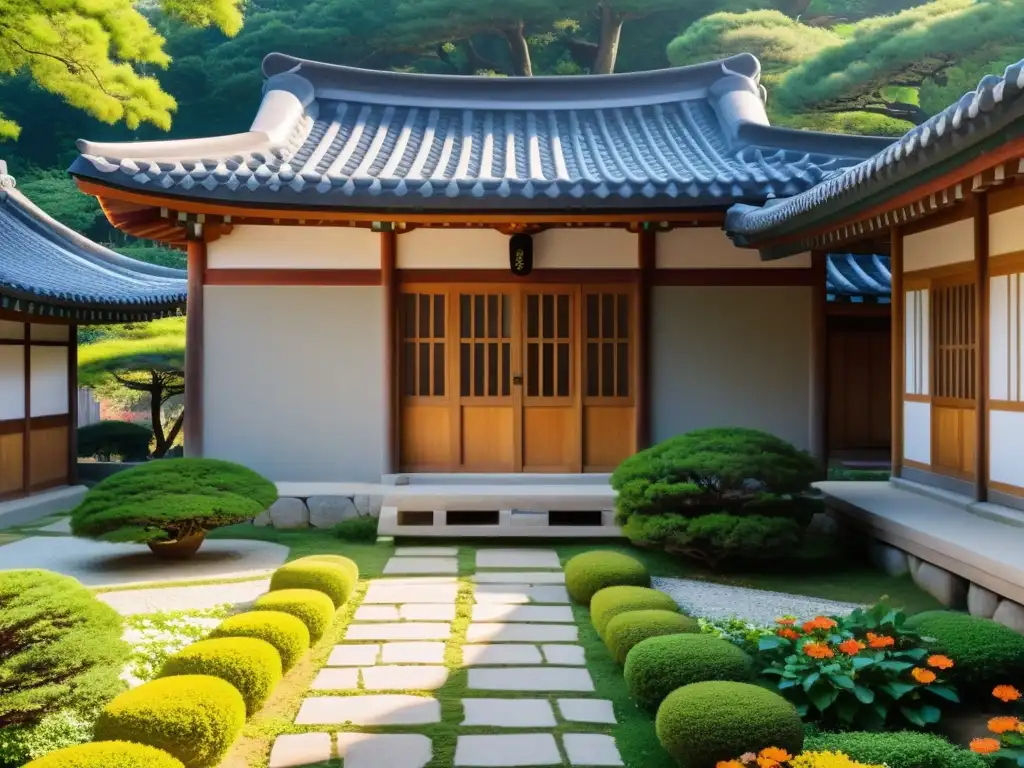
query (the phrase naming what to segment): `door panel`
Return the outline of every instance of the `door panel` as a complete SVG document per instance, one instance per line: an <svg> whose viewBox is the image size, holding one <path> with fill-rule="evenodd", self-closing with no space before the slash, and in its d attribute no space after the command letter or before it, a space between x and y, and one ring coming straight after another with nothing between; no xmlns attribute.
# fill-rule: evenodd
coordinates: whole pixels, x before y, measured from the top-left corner
<svg viewBox="0 0 1024 768"><path fill-rule="evenodd" d="M399 302L399 348L398 352L400 413L399 420L399 462L404 469L412 471L441 471L450 468L453 444L450 422L450 374L448 330L450 313L450 303L445 289L426 288L402 293Z"/></svg>
<svg viewBox="0 0 1024 768"><path fill-rule="evenodd" d="M636 344L634 340L635 318L635 296L630 286L588 286L584 293L582 328L584 351L582 364L583 440L583 471L610 471L636 450L635 403Z"/></svg>

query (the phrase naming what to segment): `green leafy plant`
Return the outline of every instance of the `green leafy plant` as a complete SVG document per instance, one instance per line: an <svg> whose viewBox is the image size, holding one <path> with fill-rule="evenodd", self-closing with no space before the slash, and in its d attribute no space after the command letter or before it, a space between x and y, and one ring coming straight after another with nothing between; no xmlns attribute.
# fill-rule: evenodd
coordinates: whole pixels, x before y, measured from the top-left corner
<svg viewBox="0 0 1024 768"><path fill-rule="evenodd" d="M338 538L347 541L372 543L376 541L378 530L378 519L367 516L360 516L347 519L338 524L331 529L333 534Z"/></svg>
<svg viewBox="0 0 1024 768"><path fill-rule="evenodd" d="M183 648L206 637L212 628L218 624L219 619L228 616L228 606L220 606L208 609L168 611L151 614L135 614L124 618L125 624L129 631L126 636L131 644L131 654L127 672L129 684L137 685L155 679L166 660Z"/></svg>
<svg viewBox="0 0 1024 768"><path fill-rule="evenodd" d="M285 612L298 618L307 626L311 644L319 641L330 625L335 613L335 607L329 596L319 591L311 589L288 589L268 593L257 599L254 606L258 610Z"/></svg>
<svg viewBox="0 0 1024 768"><path fill-rule="evenodd" d="M594 595L600 590L611 586L626 585L650 587L650 576L645 566L637 560L619 552L598 550L583 553L572 558L565 565L565 578L567 590L575 601L584 605L589 605Z"/></svg>
<svg viewBox="0 0 1024 768"><path fill-rule="evenodd" d="M103 421L81 427L77 431L77 448L79 457L95 457L100 460L110 460L115 457L127 462L136 462L145 461L149 452L149 443L153 436L152 430L146 426L130 422L118 421Z"/></svg>
<svg viewBox="0 0 1024 768"><path fill-rule="evenodd" d="M37 722L30 725L10 726L0 729L0 765L4 768L17 768L34 759L39 758L61 749L90 741L92 737L92 717L88 717L81 713L68 709L47 714Z"/></svg>
<svg viewBox="0 0 1024 768"><path fill-rule="evenodd" d="M593 596L590 606L591 620L599 636L603 636L608 623L617 615L632 611L652 609L678 612L678 606L672 597L657 590L644 587L626 586L615 586L602 589Z"/></svg>
<svg viewBox="0 0 1024 768"><path fill-rule="evenodd" d="M988 722L988 729L992 736L981 737L973 739L970 744L970 750L986 756L991 765L997 768L1024 768L1024 723L1019 715L1024 715L1024 709L1021 705L1022 693L1012 685L1002 684L993 688L991 695L1003 703L1018 708L1017 712L1011 712L991 718Z"/></svg>
<svg viewBox="0 0 1024 768"><path fill-rule="evenodd" d="M271 577L270 592L286 589L314 589L323 593L330 597L335 607L340 607L348 598L358 581L358 568L349 560L350 567L326 560L300 559L279 567Z"/></svg>
<svg viewBox="0 0 1024 768"><path fill-rule="evenodd" d="M775 635L775 628L756 624L738 618L716 619L698 618L699 627L702 633L726 640L742 649L749 654L756 655L759 651L760 638Z"/></svg>
<svg viewBox="0 0 1024 768"><path fill-rule="evenodd" d="M621 613L612 618L605 629L604 638L606 646L617 663L624 664L630 651L641 641L652 637L699 631L697 621L676 611L648 609Z"/></svg>
<svg viewBox="0 0 1024 768"><path fill-rule="evenodd" d="M954 744L935 734L910 731L872 732L849 731L819 733L807 736L804 746L804 750L841 752L860 762L887 766L891 768L985 768L985 762L980 756Z"/></svg>
<svg viewBox="0 0 1024 768"><path fill-rule="evenodd" d="M310 634L304 623L297 617L278 611L250 611L226 619L211 632L211 637L253 637L266 641L276 648L281 658L283 671L290 669L306 651L310 644Z"/></svg>
<svg viewBox="0 0 1024 768"><path fill-rule="evenodd" d="M101 741L62 749L47 755L28 764L23 768L183 768L183 763L166 752L150 746L124 741Z"/></svg>

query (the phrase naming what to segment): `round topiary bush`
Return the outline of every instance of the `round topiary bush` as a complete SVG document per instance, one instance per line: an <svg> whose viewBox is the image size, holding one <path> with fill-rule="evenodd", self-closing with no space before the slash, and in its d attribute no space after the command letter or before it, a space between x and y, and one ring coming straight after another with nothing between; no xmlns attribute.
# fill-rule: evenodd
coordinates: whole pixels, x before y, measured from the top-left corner
<svg viewBox="0 0 1024 768"><path fill-rule="evenodd" d="M930 648L953 659L955 666L943 674L964 694L991 704L991 689L998 684L1021 684L1024 680L1024 636L994 621L954 611L937 610L920 613L908 618L905 625L925 638L935 638Z"/></svg>
<svg viewBox="0 0 1024 768"><path fill-rule="evenodd" d="M804 747L808 751L826 751L841 752L858 762L871 765L885 765L889 768L985 768L989 764L982 756L967 749L956 746L940 736L921 732L902 731L898 732L865 732L821 733L807 736Z"/></svg>
<svg viewBox="0 0 1024 768"><path fill-rule="evenodd" d="M624 668L624 677L631 694L640 706L654 711L673 690L693 683L709 681L730 681L745 682L753 680L755 676L753 661L749 655L729 641L709 635L688 633L651 637L636 644L627 655Z"/></svg>
<svg viewBox="0 0 1024 768"><path fill-rule="evenodd" d="M303 622L309 632L311 644L320 640L332 622L335 612L334 604L330 597L319 591L310 589L287 589L268 593L257 599L254 605L257 610L277 611L293 615Z"/></svg>
<svg viewBox="0 0 1024 768"><path fill-rule="evenodd" d="M227 618L210 633L210 638L239 637L248 637L260 639L272 645L279 653L283 672L289 670L310 646L310 634L305 624L296 616L278 611L251 611Z"/></svg>
<svg viewBox="0 0 1024 768"><path fill-rule="evenodd" d="M104 708L96 722L94 732L96 740L124 740L152 746L167 752L182 762L186 768L211 768L217 765L239 735L245 722L246 710L242 695L230 684L220 678L203 675L185 675L157 679L121 694Z"/></svg>
<svg viewBox="0 0 1024 768"><path fill-rule="evenodd" d="M149 445L153 437L153 430L149 427L130 422L111 420L105 420L97 423L79 427L77 431L77 453L79 457L95 457L102 461L108 461L115 456L126 462L138 462L145 461L149 454Z"/></svg>
<svg viewBox="0 0 1024 768"><path fill-rule="evenodd" d="M183 768L182 762L166 752L150 746L122 741L101 741L64 748L50 753L25 765L24 768Z"/></svg>
<svg viewBox="0 0 1024 768"><path fill-rule="evenodd" d="M680 688L668 695L659 707L656 718L656 734L663 748L684 768L709 768L719 761L731 760L750 751L756 753L768 746L780 747L795 755L800 752L804 739L803 724L794 706L779 695L759 686L741 682L710 681L696 683Z"/></svg>
<svg viewBox="0 0 1024 768"><path fill-rule="evenodd" d="M249 520L267 509L277 498L276 486L254 471L235 463L207 458L184 458L153 461L110 476L91 488L81 503L72 512L71 525L74 535L108 541L146 543L156 551L170 553L166 545L179 544L178 553L192 554L208 530ZM186 543L195 543L190 553Z"/></svg>
<svg viewBox="0 0 1024 768"><path fill-rule="evenodd" d="M697 620L674 611L658 610L638 610L619 614L610 620L606 628L604 636L605 643L613 658L620 664L624 663L630 650L641 641L657 636L700 632Z"/></svg>
<svg viewBox="0 0 1024 768"><path fill-rule="evenodd" d="M358 577L358 572L355 568L356 577L353 577L353 569L329 561L305 559L291 562L280 567L274 572L271 579L270 590L275 591L290 589L312 589L322 592L331 599L335 607L342 605L355 587Z"/></svg>
<svg viewBox="0 0 1024 768"><path fill-rule="evenodd" d="M182 649L166 660L159 674L159 678L188 675L207 675L220 678L231 684L241 693L246 705L246 713L249 717L259 709L282 677L282 664L279 652L269 643L258 638L243 637L239 638L220 638L198 641Z"/></svg>
<svg viewBox="0 0 1024 768"><path fill-rule="evenodd" d="M359 581L359 569L357 563L349 558L340 555L328 554L313 555L305 556L291 562L322 562L334 564L347 572L354 583ZM372 518L357 518L360 519L374 519Z"/></svg>
<svg viewBox="0 0 1024 768"><path fill-rule="evenodd" d="M93 593L73 578L44 570L27 569L0 571L0 730L36 724L46 716L64 709L85 710L99 707L111 700L124 688L119 676L131 652L122 638L122 619L115 610L97 599Z"/></svg>
<svg viewBox="0 0 1024 768"><path fill-rule="evenodd" d="M566 563L565 570L566 587L573 599L580 604L589 605L594 594L605 587L627 585L646 587L650 586L650 577L644 565L633 558L615 551L591 551L573 557Z"/></svg>
<svg viewBox="0 0 1024 768"><path fill-rule="evenodd" d="M654 610L665 610L678 612L678 607L675 601L666 594L650 588L630 586L613 586L599 590L591 599L590 608L591 620L598 634L603 637L605 629L612 618L621 613L632 611L649 609Z"/></svg>

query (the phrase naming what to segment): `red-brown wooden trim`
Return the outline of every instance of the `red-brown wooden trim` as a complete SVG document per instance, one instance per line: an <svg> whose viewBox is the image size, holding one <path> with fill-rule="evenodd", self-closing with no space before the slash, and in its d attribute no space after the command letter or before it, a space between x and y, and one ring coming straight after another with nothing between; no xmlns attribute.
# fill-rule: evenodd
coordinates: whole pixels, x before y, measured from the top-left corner
<svg viewBox="0 0 1024 768"><path fill-rule="evenodd" d="M989 299L990 291L988 271L989 237L989 199L987 193L982 192L975 197L974 238L974 249L976 361L974 375L975 397L975 429L976 439L974 472L975 498L982 503L987 499L989 462L988 418L986 409L989 391Z"/></svg>
<svg viewBox="0 0 1024 768"><path fill-rule="evenodd" d="M207 245L202 239L194 239L187 242L188 294L186 312L185 387L184 400L185 404L184 423L186 453L190 456L203 456L203 418L204 336L203 326L204 320L204 279L207 272Z"/></svg>
<svg viewBox="0 0 1024 768"><path fill-rule="evenodd" d="M29 314L25 312L17 312L5 309L0 309L0 320L6 320L21 323L30 322L34 324L59 325L68 325L72 321L67 318L60 318L47 315L41 315Z"/></svg>
<svg viewBox="0 0 1024 768"><path fill-rule="evenodd" d="M824 464L827 460L828 435L827 430L828 402L828 342L826 309L827 297L826 252L812 252L812 266L810 270L813 275L810 315L809 321L811 330L811 397L810 440L811 454Z"/></svg>
<svg viewBox="0 0 1024 768"><path fill-rule="evenodd" d="M12 419L0 420L0 435L17 434L23 434L25 430L25 420L22 418Z"/></svg>
<svg viewBox="0 0 1024 768"><path fill-rule="evenodd" d="M1002 188L995 188L990 193L990 214L998 213L1024 206L1024 186L1017 185L1013 185Z"/></svg>
<svg viewBox="0 0 1024 768"><path fill-rule="evenodd" d="M1024 497L1024 487L1014 485L995 481L988 481L988 488L993 491L1016 497Z"/></svg>
<svg viewBox="0 0 1024 768"><path fill-rule="evenodd" d="M922 219L912 221L900 226L905 237L969 219L974 215L974 207L969 198L948 208L942 209Z"/></svg>
<svg viewBox="0 0 1024 768"><path fill-rule="evenodd" d="M35 431L45 429L68 426L71 422L71 414L66 413L32 417L30 421L30 428ZM26 426L24 417L12 419L0 420L0 435L21 433L25 431Z"/></svg>
<svg viewBox="0 0 1024 768"><path fill-rule="evenodd" d="M77 370L77 359L78 355L77 342L77 326L72 324L69 328L68 361L68 466L67 478L69 486L77 483L77 451L78 403Z"/></svg>
<svg viewBox="0 0 1024 768"><path fill-rule="evenodd" d="M382 280L381 271L376 269L250 269L213 268L205 270L205 285L224 286L372 286L380 285Z"/></svg>
<svg viewBox="0 0 1024 768"><path fill-rule="evenodd" d="M909 459L903 458L902 461L902 466L908 468L915 469L921 471L932 473L933 470L930 464L928 464Z"/></svg>
<svg viewBox="0 0 1024 768"><path fill-rule="evenodd" d="M903 247L902 230L898 227L894 227L891 232L890 253L891 291L891 448L891 476L899 477L904 463L903 452L903 414L905 398L905 299L903 264Z"/></svg>
<svg viewBox="0 0 1024 768"><path fill-rule="evenodd" d="M1000 400L990 400L988 403L988 408L990 412L1024 412L1024 401Z"/></svg>
<svg viewBox="0 0 1024 768"><path fill-rule="evenodd" d="M380 236L380 259L379 282L383 289L383 314L384 374L383 386L385 404L384 455L384 473L389 474L398 471L398 432L397 367L396 363L398 339L397 334L397 323L398 287L396 277L397 249L397 239L394 232L382 232Z"/></svg>
<svg viewBox="0 0 1024 768"><path fill-rule="evenodd" d="M30 489L31 483L31 377L31 322L24 322L24 413L22 446L23 454L23 473L22 488L26 490Z"/></svg>
<svg viewBox="0 0 1024 768"><path fill-rule="evenodd" d="M635 405L636 451L650 447L652 438L652 421L651 408L652 398L650 368L650 342L652 334L651 294L657 269L657 240L655 230L640 229L637 242L639 282L637 293L636 330L637 347L636 354L636 385L637 397Z"/></svg>
<svg viewBox="0 0 1024 768"><path fill-rule="evenodd" d="M419 283L443 283L447 284L468 283L521 283L598 284L637 283L640 279L639 269L558 269L534 269L528 276L516 277L508 269L398 269L395 276L400 284Z"/></svg>
<svg viewBox="0 0 1024 768"><path fill-rule="evenodd" d="M1024 272L1024 251L1018 251L995 255L990 255L989 260L989 275L994 276L1021 273L1019 272Z"/></svg>
<svg viewBox="0 0 1024 768"><path fill-rule="evenodd" d="M811 268L767 268L706 268L692 269L680 268L658 269L653 272L652 279L654 284L660 286L719 286L744 287L813 286L820 272Z"/></svg>
<svg viewBox="0 0 1024 768"><path fill-rule="evenodd" d="M931 404L934 398L930 395L905 393L902 397L902 402L920 403Z"/></svg>

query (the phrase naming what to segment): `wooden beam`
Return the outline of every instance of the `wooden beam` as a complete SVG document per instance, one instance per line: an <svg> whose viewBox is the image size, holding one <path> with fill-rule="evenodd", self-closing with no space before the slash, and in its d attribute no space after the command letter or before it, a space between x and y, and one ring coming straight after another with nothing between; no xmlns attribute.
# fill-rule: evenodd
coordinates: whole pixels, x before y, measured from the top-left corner
<svg viewBox="0 0 1024 768"><path fill-rule="evenodd" d="M905 346L905 299L903 274L903 234L901 228L895 226L891 231L890 260L891 286L891 476L900 477L903 464L903 422Z"/></svg>
<svg viewBox="0 0 1024 768"><path fill-rule="evenodd" d="M390 474L398 471L398 436L397 367L396 363L397 351L397 326L398 286L396 276L397 248L397 239L393 230L380 233L380 265L379 282L382 287L383 297L383 318L384 370L383 389L385 401L385 413L383 474Z"/></svg>
<svg viewBox="0 0 1024 768"><path fill-rule="evenodd" d="M811 313L810 317L811 345L810 436L811 454L826 467L828 454L827 416L828 412L827 377L828 338L827 333L827 279L826 272L827 254L823 252L813 252L810 272L814 275L811 287Z"/></svg>
<svg viewBox="0 0 1024 768"><path fill-rule="evenodd" d="M68 329L69 337L67 362L68 368L67 378L68 384L68 463L67 480L69 485L76 485L78 480L77 460L78 394L77 360L78 356L77 341L77 325L70 325Z"/></svg>
<svg viewBox="0 0 1024 768"><path fill-rule="evenodd" d="M640 229L637 235L639 284L637 292L636 331L637 335L636 366L636 384L637 394L635 410L636 441L635 448L638 451L650 446L652 438L652 423L651 411L652 393L650 363L650 340L652 336L652 294L656 269L656 232L649 229Z"/></svg>
<svg viewBox="0 0 1024 768"><path fill-rule="evenodd" d="M204 353L204 330L203 296L207 257L207 245L201 238L187 241L188 294L186 312L185 384L184 400L185 404L184 425L186 456L203 456Z"/></svg>
<svg viewBox="0 0 1024 768"><path fill-rule="evenodd" d="M31 389L31 322L24 322L24 347L23 351L24 383L24 422L22 448L23 455L22 480L22 490L27 494L31 489L31 408L32 404Z"/></svg>
<svg viewBox="0 0 1024 768"><path fill-rule="evenodd" d="M989 276L989 198L987 193L983 192L976 195L974 227L975 310L976 358L974 371L976 436L974 476L975 480L975 499L980 502L986 501L988 493L989 469L988 409L989 393L989 297L990 293Z"/></svg>

